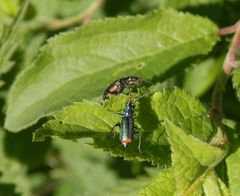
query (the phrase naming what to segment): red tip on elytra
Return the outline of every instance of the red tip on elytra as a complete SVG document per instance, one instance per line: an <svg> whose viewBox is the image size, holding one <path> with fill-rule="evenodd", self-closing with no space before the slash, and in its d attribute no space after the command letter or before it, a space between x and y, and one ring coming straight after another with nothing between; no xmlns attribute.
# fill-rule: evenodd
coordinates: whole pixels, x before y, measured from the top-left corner
<svg viewBox="0 0 240 196"><path fill-rule="evenodd" d="M131 144L132 142L132 140L130 139L125 139L121 140L121 143L126 144Z"/></svg>

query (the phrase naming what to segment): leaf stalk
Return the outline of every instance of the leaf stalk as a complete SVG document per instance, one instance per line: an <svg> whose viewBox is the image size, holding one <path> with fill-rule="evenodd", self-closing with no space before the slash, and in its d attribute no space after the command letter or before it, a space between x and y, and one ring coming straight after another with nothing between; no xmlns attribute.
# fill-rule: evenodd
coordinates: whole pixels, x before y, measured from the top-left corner
<svg viewBox="0 0 240 196"><path fill-rule="evenodd" d="M221 29L218 32L219 35L226 35L235 32L233 39L228 52L225 58L223 66L223 69L220 74L217 80L212 96L212 107L210 111L211 116L217 123L221 123L222 117L222 110L221 106L223 93L224 93L229 76L234 68L239 67L239 62L236 61L236 56L239 50L240 46L240 21L238 21L235 25Z"/></svg>

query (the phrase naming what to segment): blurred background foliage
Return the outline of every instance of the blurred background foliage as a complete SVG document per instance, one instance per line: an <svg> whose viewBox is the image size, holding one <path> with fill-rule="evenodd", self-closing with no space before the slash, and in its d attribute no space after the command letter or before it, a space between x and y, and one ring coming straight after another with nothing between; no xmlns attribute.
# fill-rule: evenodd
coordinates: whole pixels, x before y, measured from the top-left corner
<svg viewBox="0 0 240 196"><path fill-rule="evenodd" d="M147 184L156 173L156 171L162 169L145 162L131 161L125 161L121 158L115 158L106 153L89 147L80 142L71 142L58 139L37 143L31 143L32 133L38 125L36 125L16 134L0 129L0 195L30 195L43 196L52 195L56 196L95 195L133 195L135 191ZM234 0L159 0L107 0L103 1L93 0L31 0L24 17L17 16L22 2L21 0L0 0L0 45L3 49L5 36L12 36L12 41L16 44L9 50L0 50L0 54L5 54L5 58L0 60L7 62L8 66L4 68L0 66L0 73L1 77L0 84L0 101L1 111L0 126L3 128L6 98L9 88L19 73L27 67L33 61L42 45L46 43L47 39L58 33L70 30L76 26L82 25L90 19L81 17L94 3L99 2L98 6L91 16L91 20L100 19L107 17L116 17L120 15L130 15L145 14L156 9L167 8L172 8L209 18L220 27L232 25L240 18L240 0ZM198 59L192 67L182 72L177 76L169 79L161 84L156 82L155 87L160 89L171 86L178 86L185 89L194 96L198 96L201 100L210 105L213 86L220 71L230 40L230 36L221 40L209 55ZM240 120L240 108L230 82L224 96L223 108L225 115L234 120ZM16 17L20 20L15 22L15 28L10 28ZM13 36L10 31L15 31ZM64 25L58 26L59 22Z"/></svg>

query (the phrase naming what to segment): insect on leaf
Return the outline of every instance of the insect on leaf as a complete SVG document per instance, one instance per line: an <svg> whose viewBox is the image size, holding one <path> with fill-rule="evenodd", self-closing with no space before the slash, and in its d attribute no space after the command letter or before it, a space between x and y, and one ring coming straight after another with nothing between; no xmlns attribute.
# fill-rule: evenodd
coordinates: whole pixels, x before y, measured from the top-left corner
<svg viewBox="0 0 240 196"><path fill-rule="evenodd" d="M20 75L13 85L10 91L6 116L5 127L11 131L16 132L32 124L42 117L50 114L75 101L79 101L83 98L90 99L100 95L104 90L113 80L130 73L144 78L149 79L155 76L159 77L163 80L167 77L177 73L185 67L191 64L181 64L182 61L199 55L207 54L212 48L218 39L216 32L216 27L212 22L205 18L177 12L173 10L166 10L164 11L158 11L148 15L139 16L123 17L96 21L76 29L73 31L61 34L49 40L47 45L43 48L37 59Z"/></svg>

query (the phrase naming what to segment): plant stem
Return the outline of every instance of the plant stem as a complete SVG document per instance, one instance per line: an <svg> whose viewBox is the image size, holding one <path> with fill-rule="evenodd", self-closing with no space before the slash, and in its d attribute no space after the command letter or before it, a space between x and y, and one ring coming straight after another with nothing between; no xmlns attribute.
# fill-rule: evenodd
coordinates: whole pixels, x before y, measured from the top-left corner
<svg viewBox="0 0 240 196"><path fill-rule="evenodd" d="M237 29L240 24L240 19L238 22L233 25L229 27L223 28L218 30L218 34L221 35L226 35L231 34L235 32L236 32Z"/></svg>
<svg viewBox="0 0 240 196"><path fill-rule="evenodd" d="M214 89L212 97L212 107L210 111L210 114L217 123L220 123L222 119L222 111L221 106L223 93L224 93L228 78L231 72L235 67L239 66L239 62L236 61L236 56L238 51L240 47L240 21L238 21L235 25L225 28L219 30L218 33L220 35L224 35L229 34L235 32L230 48L227 54L223 65L223 69L220 74L217 80L217 82Z"/></svg>
<svg viewBox="0 0 240 196"><path fill-rule="evenodd" d="M61 20L59 19L53 19L48 22L47 27L50 30L56 30L64 28L71 26L75 24L77 24L83 21L85 23L91 22L90 21L95 11L103 4L104 0L95 0L89 7L85 12L81 13L78 14L66 19Z"/></svg>

